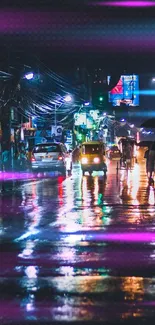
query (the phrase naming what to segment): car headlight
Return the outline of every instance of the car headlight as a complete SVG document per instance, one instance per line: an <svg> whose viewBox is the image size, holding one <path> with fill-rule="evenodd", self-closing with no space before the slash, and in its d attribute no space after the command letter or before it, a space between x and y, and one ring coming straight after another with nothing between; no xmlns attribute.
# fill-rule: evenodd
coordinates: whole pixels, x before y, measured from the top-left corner
<svg viewBox="0 0 155 325"><path fill-rule="evenodd" d="M88 163L88 159L84 157L83 159L82 157L81 163L83 164L87 164Z"/></svg>
<svg viewBox="0 0 155 325"><path fill-rule="evenodd" d="M97 157L94 158L94 163L99 163L100 161L101 160Z"/></svg>

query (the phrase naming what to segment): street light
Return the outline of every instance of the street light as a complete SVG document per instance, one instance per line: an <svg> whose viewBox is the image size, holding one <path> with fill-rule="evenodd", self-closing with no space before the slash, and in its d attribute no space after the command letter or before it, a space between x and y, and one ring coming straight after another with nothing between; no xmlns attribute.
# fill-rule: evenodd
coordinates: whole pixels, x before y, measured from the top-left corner
<svg viewBox="0 0 155 325"><path fill-rule="evenodd" d="M67 95L64 97L64 101L67 102L71 102L72 101L72 97L69 95Z"/></svg>
<svg viewBox="0 0 155 325"><path fill-rule="evenodd" d="M155 78L152 78L152 82L155 82Z"/></svg>
<svg viewBox="0 0 155 325"><path fill-rule="evenodd" d="M25 78L28 80L29 80L33 79L34 75L33 72L32 72L25 74Z"/></svg>

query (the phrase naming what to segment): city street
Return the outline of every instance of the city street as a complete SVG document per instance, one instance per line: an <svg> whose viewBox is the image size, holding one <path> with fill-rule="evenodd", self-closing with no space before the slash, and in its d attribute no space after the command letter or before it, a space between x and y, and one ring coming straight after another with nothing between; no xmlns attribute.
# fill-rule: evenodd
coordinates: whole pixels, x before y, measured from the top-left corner
<svg viewBox="0 0 155 325"><path fill-rule="evenodd" d="M155 0L146 1L60 0L13 0L0 0L0 39L1 43L0 60L0 325L67 325L129 325L155 325L155 63Z"/></svg>
<svg viewBox="0 0 155 325"><path fill-rule="evenodd" d="M92 177L87 175L82 176L79 164L74 165L72 176L66 178L55 175L32 175L28 173L9 174L4 177L1 173L0 214L1 259L0 266L0 324L42 324L67 321L74 322L89 322L107 324L154 324L155 310L155 199L154 188L148 186L145 170L145 162L136 165L132 171L120 170L116 173L116 162L109 161L107 177L94 173Z"/></svg>

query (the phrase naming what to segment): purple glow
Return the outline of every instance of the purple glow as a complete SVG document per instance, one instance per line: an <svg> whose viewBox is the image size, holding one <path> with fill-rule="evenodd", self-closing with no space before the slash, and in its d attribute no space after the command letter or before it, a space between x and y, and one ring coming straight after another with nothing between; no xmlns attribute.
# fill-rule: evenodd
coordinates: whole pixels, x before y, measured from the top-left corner
<svg viewBox="0 0 155 325"><path fill-rule="evenodd" d="M0 180L5 180L3 181L10 180L22 180L32 178L35 176L31 173L27 173L15 172L1 172L0 175Z"/></svg>
<svg viewBox="0 0 155 325"><path fill-rule="evenodd" d="M40 178L40 179L43 178L51 178L56 177L55 173L40 173L24 172L0 172L0 179L1 181L22 180L26 180Z"/></svg>
<svg viewBox="0 0 155 325"><path fill-rule="evenodd" d="M86 236L86 240L100 241L104 241L111 242L109 241L122 242L143 242L148 243L155 242L155 233L151 232L146 233L146 232L139 233L135 232L130 232L128 233L120 233L98 234L94 234L90 236Z"/></svg>
<svg viewBox="0 0 155 325"><path fill-rule="evenodd" d="M154 44L154 20L147 18L145 27L141 29L141 23L134 18L129 25L128 19L122 19L121 34L120 31L120 24L117 17L112 19L109 17L106 18L107 24L96 25L95 29L92 29L93 17L88 15L85 18L85 14L81 12L79 13L73 12L67 13L66 11L62 18L59 13L55 12L52 15L47 12L40 13L39 11L37 12L9 11L5 10L0 13L0 34L11 37L10 42L15 37L16 40L16 33L22 35L22 38L29 37L28 35L31 35L31 41L34 47L48 47L52 46L53 51L61 51L62 49L69 53L73 51L81 51L81 48L88 53L93 50L93 53L101 51L107 53L114 51L116 54L124 51L128 53L129 49L132 53L136 52L136 54L141 52L149 54L154 53L155 49ZM44 37L44 43L40 37L40 36L44 30L46 36L46 30L51 30L50 39ZM104 6L109 1L98 1L98 5ZM111 6L117 2L117 6L119 1L112 2L110 0ZM63 39L62 29L65 34L65 43ZM125 2L126 7L130 2L123 1L121 5ZM155 7L155 0L150 4ZM77 28L78 21L80 21L80 26ZM95 2L91 4L95 6ZM58 37L54 38L56 34ZM36 32L38 36L36 37Z"/></svg>
<svg viewBox="0 0 155 325"><path fill-rule="evenodd" d="M106 6L123 7L153 7L155 6L155 2L153 1L106 1L102 1L97 3L92 3L93 5Z"/></svg>

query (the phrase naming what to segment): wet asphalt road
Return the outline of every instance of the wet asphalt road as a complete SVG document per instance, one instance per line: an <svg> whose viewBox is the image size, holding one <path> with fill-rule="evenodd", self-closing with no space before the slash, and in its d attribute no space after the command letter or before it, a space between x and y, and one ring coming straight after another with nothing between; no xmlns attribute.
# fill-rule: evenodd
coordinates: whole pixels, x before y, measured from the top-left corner
<svg viewBox="0 0 155 325"><path fill-rule="evenodd" d="M61 176L53 176L47 177L40 174L32 177L31 173L8 176L13 180L7 181L8 175L1 185L5 190L0 193L0 231L1 243L0 266L0 324L41 324L71 321L69 322L112 324L155 324L155 196L154 189L147 186L144 164L136 165L133 171L121 170L116 176L116 162L110 162L108 168L108 174L106 178L99 174L82 176L78 165L74 166L73 175L65 179Z"/></svg>

